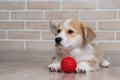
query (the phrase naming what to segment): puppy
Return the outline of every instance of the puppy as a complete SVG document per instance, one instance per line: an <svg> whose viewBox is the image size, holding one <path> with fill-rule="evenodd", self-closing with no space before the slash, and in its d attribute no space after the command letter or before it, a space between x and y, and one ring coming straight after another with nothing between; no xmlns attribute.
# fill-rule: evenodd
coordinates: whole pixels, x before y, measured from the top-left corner
<svg viewBox="0 0 120 80"><path fill-rule="evenodd" d="M97 69L101 66L102 67L106 67L110 66L110 62L105 58L104 54L100 53L100 51L98 50L96 45L94 44L93 43L94 39L96 38L96 34L95 33L91 28L84 24L79 21L80 20L74 19L66 19L68 20L60 21L51 21L50 23L50 27L52 32L55 36L56 50L56 54L52 59L52 63L48 66L49 70L53 72L54 71L61 71L60 64L61 59L62 59L67 56L71 56L71 57L75 58L75 59L77 62L76 72L79 73L89 72Z"/></svg>

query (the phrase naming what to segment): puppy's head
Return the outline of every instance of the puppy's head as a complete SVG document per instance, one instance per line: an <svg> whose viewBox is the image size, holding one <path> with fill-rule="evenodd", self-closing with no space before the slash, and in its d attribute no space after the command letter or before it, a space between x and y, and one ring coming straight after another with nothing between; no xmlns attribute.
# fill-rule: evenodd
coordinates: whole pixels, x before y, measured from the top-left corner
<svg viewBox="0 0 120 80"><path fill-rule="evenodd" d="M52 32L55 36L55 38L56 46L60 48L72 48L79 47L83 47L88 43L89 43L94 40L96 36L92 29L80 22L79 20L75 19L66 19L68 20L60 21L50 21L50 27Z"/></svg>

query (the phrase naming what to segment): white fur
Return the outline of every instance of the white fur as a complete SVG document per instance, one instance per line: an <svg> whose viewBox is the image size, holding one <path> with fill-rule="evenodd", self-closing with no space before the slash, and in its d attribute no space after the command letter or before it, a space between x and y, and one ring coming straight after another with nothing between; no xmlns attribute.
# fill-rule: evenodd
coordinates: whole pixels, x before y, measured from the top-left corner
<svg viewBox="0 0 120 80"><path fill-rule="evenodd" d="M73 20L71 19L67 19L64 23L63 27L64 26L65 27L69 25L69 23Z"/></svg>
<svg viewBox="0 0 120 80"><path fill-rule="evenodd" d="M52 69L50 70L52 70L55 71L53 70L58 71L60 68L60 63L53 63L51 64L47 67Z"/></svg>
<svg viewBox="0 0 120 80"><path fill-rule="evenodd" d="M74 49L70 52L73 57L78 61L86 59L86 60L90 60L94 58L95 58L93 54L92 53L94 52L94 48L89 44L88 45L81 49L82 48L78 48L80 47Z"/></svg>
<svg viewBox="0 0 120 80"><path fill-rule="evenodd" d="M100 65L103 67L109 67L110 66L110 62L106 59L102 61Z"/></svg>
<svg viewBox="0 0 120 80"><path fill-rule="evenodd" d="M68 47L66 35L65 37L65 30L64 30L56 37L61 37L62 39L61 45L65 47Z"/></svg>
<svg viewBox="0 0 120 80"><path fill-rule="evenodd" d="M89 67L88 63L84 62L79 62L81 63L78 63L76 70L79 74L81 72L79 71L86 72L90 72L88 71L92 70L90 66Z"/></svg>

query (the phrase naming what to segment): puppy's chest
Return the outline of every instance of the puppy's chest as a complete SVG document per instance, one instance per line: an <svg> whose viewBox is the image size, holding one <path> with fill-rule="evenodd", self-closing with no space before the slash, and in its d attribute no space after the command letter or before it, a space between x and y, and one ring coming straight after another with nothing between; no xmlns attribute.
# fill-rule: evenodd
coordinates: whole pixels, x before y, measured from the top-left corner
<svg viewBox="0 0 120 80"><path fill-rule="evenodd" d="M82 51L84 50L77 49L75 49L70 52L70 56L74 57L77 61L81 59L82 59L86 52Z"/></svg>
<svg viewBox="0 0 120 80"><path fill-rule="evenodd" d="M69 50L65 50L63 49L59 51L58 56L62 59L64 57L69 56L73 57L77 60L82 59L82 57L85 55L82 53L86 53L79 49Z"/></svg>
<svg viewBox="0 0 120 80"><path fill-rule="evenodd" d="M63 58L67 56L70 56L70 52L68 50L62 49L58 51L57 55L61 58Z"/></svg>

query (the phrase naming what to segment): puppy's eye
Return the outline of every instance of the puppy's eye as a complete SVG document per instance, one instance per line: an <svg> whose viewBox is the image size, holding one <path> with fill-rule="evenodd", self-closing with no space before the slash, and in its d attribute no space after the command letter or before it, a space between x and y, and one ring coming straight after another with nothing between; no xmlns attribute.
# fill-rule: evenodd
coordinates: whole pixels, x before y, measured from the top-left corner
<svg viewBox="0 0 120 80"><path fill-rule="evenodd" d="M58 29L57 32L60 33L61 31L62 30Z"/></svg>
<svg viewBox="0 0 120 80"><path fill-rule="evenodd" d="M72 34L74 32L72 30L68 30L68 34Z"/></svg>

